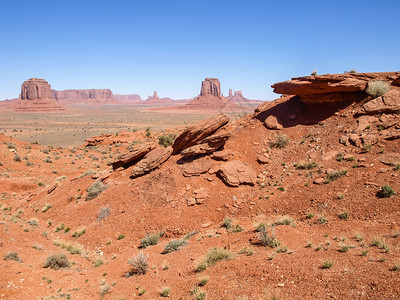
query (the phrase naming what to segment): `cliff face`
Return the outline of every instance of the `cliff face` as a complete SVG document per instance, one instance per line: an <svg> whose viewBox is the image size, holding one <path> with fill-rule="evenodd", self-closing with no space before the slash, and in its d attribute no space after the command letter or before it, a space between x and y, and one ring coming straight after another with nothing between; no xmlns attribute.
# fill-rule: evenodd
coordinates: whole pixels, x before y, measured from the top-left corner
<svg viewBox="0 0 400 300"><path fill-rule="evenodd" d="M200 96L213 95L211 96L220 97L221 95L220 81L216 78L206 78L202 83Z"/></svg>
<svg viewBox="0 0 400 300"><path fill-rule="evenodd" d="M140 103L143 101L139 95L135 94L124 95L118 94L114 94L113 96L115 100L116 100L122 103Z"/></svg>
<svg viewBox="0 0 400 300"><path fill-rule="evenodd" d="M24 100L30 100L48 98L52 98L51 91L51 86L46 80L37 78L32 78L27 80L22 84L21 89L21 99Z"/></svg>
<svg viewBox="0 0 400 300"><path fill-rule="evenodd" d="M113 92L109 89L74 89L70 90L66 90L60 91L52 90L52 94L55 99L60 103L64 105L84 104L91 105L98 105L115 104L117 103L113 97Z"/></svg>
<svg viewBox="0 0 400 300"><path fill-rule="evenodd" d="M21 112L47 112L62 111L66 109L52 98L51 90L51 86L46 80L37 78L32 78L22 83L21 89L21 95L19 100L14 104L10 105L10 108L16 111Z"/></svg>

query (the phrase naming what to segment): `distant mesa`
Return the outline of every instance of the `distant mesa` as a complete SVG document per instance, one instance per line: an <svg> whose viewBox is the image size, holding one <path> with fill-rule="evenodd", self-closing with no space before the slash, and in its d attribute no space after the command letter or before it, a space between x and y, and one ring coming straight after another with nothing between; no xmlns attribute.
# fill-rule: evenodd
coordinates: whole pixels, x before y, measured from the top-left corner
<svg viewBox="0 0 400 300"><path fill-rule="evenodd" d="M53 98L57 100L61 104L67 106L79 104L88 105L102 105L119 104L113 97L113 92L109 89L70 89L61 91L52 90L52 94Z"/></svg>
<svg viewBox="0 0 400 300"><path fill-rule="evenodd" d="M231 102L221 95L221 89L219 80L216 78L206 78L202 83L201 87L200 96L197 97L192 101L184 106L188 109L199 110L235 110L241 108L236 104Z"/></svg>
<svg viewBox="0 0 400 300"><path fill-rule="evenodd" d="M143 101L140 96L141 95L133 94L124 95L120 94L114 94L114 99L121 103L126 104L135 104L143 102Z"/></svg>
<svg viewBox="0 0 400 300"><path fill-rule="evenodd" d="M21 87L21 93L20 98L15 104L10 106L10 108L16 111L23 112L46 112L63 111L66 109L52 98L51 87L49 83L43 79L35 78L31 78L23 83Z"/></svg>

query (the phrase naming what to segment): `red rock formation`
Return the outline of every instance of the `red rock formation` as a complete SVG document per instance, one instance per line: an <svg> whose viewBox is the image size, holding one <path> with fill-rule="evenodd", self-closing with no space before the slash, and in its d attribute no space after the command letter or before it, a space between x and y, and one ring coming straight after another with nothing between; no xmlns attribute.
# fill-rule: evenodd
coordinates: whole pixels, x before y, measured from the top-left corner
<svg viewBox="0 0 400 300"><path fill-rule="evenodd" d="M144 102L145 102L145 104L159 105L166 104L171 104L175 101L169 98L162 98L158 97L157 93L158 92L154 91L153 96L149 96Z"/></svg>
<svg viewBox="0 0 400 300"><path fill-rule="evenodd" d="M232 96L232 89L229 90L229 96L225 99L228 100L230 102L232 102L241 105L245 105L250 106L259 105L263 103L263 101L257 100L251 100L243 96L242 92L241 90L237 91L234 91L234 93Z"/></svg>
<svg viewBox="0 0 400 300"><path fill-rule="evenodd" d="M171 155L173 150L171 146L166 148L158 148L154 149L145 155L143 159L136 164L133 168L131 173L131 177L134 178L144 175L157 168L163 163L168 160L168 159Z"/></svg>
<svg viewBox="0 0 400 300"><path fill-rule="evenodd" d="M143 157L149 152L155 148L156 148L157 144L152 142L148 143L135 145L133 149L117 157L117 158L112 164L113 169L115 170L122 166L126 166L133 163Z"/></svg>
<svg viewBox="0 0 400 300"><path fill-rule="evenodd" d="M237 160L233 160L222 165L219 171L219 175L220 175L222 179L227 185L237 187L242 184L246 184L253 185L255 184L257 179L257 175L255 171L251 167L246 164L242 162Z"/></svg>
<svg viewBox="0 0 400 300"><path fill-rule="evenodd" d="M216 78L206 78L202 83L200 96L212 95L216 97L220 97L221 95L220 81Z"/></svg>
<svg viewBox="0 0 400 300"><path fill-rule="evenodd" d="M390 84L396 85L400 77L400 72L382 72L380 73L356 73L332 74L309 76L294 78L291 79L293 80L276 83L272 85L275 93L294 95L300 96L300 101L307 103L325 103L332 102L355 101L361 100L367 97L365 90L369 81L374 80L379 80L387 82Z"/></svg>
<svg viewBox="0 0 400 300"><path fill-rule="evenodd" d="M21 87L21 99L24 100L30 100L48 98L52 98L51 91L51 87L49 83L43 79L35 78L31 78L24 82Z"/></svg>
<svg viewBox="0 0 400 300"><path fill-rule="evenodd" d="M72 89L70 90L66 90L60 91L52 90L53 97L60 103L64 105L82 104L91 105L99 105L114 104L118 103L113 97L113 92L109 89Z"/></svg>
<svg viewBox="0 0 400 300"><path fill-rule="evenodd" d="M191 126L181 133L176 139L172 147L174 148L173 154L176 154L187 148L188 148L196 144L205 138L213 134L220 128L229 122L229 118L223 114L219 114L202 121Z"/></svg>
<svg viewBox="0 0 400 300"><path fill-rule="evenodd" d="M114 94L114 99L118 101L118 102L130 104L129 103L135 104L138 103L140 103L144 102L139 95L135 94L124 95L118 94Z"/></svg>
<svg viewBox="0 0 400 300"><path fill-rule="evenodd" d="M62 111L66 109L60 105L52 98L51 91L51 87L49 83L43 79L31 78L23 83L21 87L21 99L11 106L15 111L24 112L45 112Z"/></svg>

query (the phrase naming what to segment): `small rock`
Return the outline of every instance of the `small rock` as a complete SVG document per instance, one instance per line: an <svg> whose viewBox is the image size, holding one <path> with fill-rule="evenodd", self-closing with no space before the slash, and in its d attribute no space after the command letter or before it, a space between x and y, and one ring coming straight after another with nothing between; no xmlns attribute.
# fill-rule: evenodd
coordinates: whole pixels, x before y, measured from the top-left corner
<svg viewBox="0 0 400 300"><path fill-rule="evenodd" d="M319 185L324 184L324 178L318 178L314 180L314 184L315 184Z"/></svg>

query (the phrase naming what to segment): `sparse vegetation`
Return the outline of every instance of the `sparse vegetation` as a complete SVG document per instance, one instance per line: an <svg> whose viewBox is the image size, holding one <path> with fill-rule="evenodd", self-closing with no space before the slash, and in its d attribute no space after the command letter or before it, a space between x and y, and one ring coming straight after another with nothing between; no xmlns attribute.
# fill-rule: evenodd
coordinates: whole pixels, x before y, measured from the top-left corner
<svg viewBox="0 0 400 300"><path fill-rule="evenodd" d="M389 91L390 90L390 86L386 82L378 80L374 81L374 80L368 82L366 90L365 89L366 93L374 98L376 98L383 95Z"/></svg>
<svg viewBox="0 0 400 300"><path fill-rule="evenodd" d="M311 163L297 164L295 166L296 170L307 170L312 169L318 166L317 165L315 162L309 162Z"/></svg>
<svg viewBox="0 0 400 300"><path fill-rule="evenodd" d="M124 238L125 236L123 234L119 234L121 235L118 235L117 240L120 240Z"/></svg>
<svg viewBox="0 0 400 300"><path fill-rule="evenodd" d="M108 216L110 215L110 208L108 207L102 207L100 210L99 214L97 218L98 221L100 221L104 219Z"/></svg>
<svg viewBox="0 0 400 300"><path fill-rule="evenodd" d="M167 134L158 137L159 143L161 146L166 147L171 146L175 140L176 134Z"/></svg>
<svg viewBox="0 0 400 300"><path fill-rule="evenodd" d="M171 290L169 287L166 287L162 289L160 293L160 296L163 297L169 297Z"/></svg>
<svg viewBox="0 0 400 300"><path fill-rule="evenodd" d="M330 269L334 264L333 262L329 261L325 261L323 264L322 268L325 269Z"/></svg>
<svg viewBox="0 0 400 300"><path fill-rule="evenodd" d="M336 180L347 174L348 171L346 170L337 170L335 171L334 171L327 173L324 183L326 184Z"/></svg>
<svg viewBox="0 0 400 300"><path fill-rule="evenodd" d="M49 204L45 204L43 208L42 207L42 212L47 212L52 206Z"/></svg>
<svg viewBox="0 0 400 300"><path fill-rule="evenodd" d="M146 248L149 246L156 245L158 243L160 236L160 234L156 233L158 234L146 234L145 238L141 239L140 243L140 247L145 249Z"/></svg>
<svg viewBox="0 0 400 300"><path fill-rule="evenodd" d="M132 259L128 261L128 264L132 266L130 271L128 273L130 276L134 274L141 275L139 274L144 274L147 272L148 268L148 255L145 255L141 250L140 253L132 258Z"/></svg>
<svg viewBox="0 0 400 300"><path fill-rule="evenodd" d="M169 242L164 248L164 249L163 253L166 254L176 251L184 247L188 244L188 241L185 239L177 239Z"/></svg>
<svg viewBox="0 0 400 300"><path fill-rule="evenodd" d="M222 227L225 227L226 229L230 229L232 221L233 220L227 217L225 217L223 221Z"/></svg>
<svg viewBox="0 0 400 300"><path fill-rule="evenodd" d="M21 261L20 257L18 256L18 252L9 252L3 256L3 259L9 261L9 260L18 261L18 262Z"/></svg>
<svg viewBox="0 0 400 300"><path fill-rule="evenodd" d="M396 195L396 194L392 188L390 186L386 185L384 186L382 186L380 190L377 192L377 196L380 198L388 198L392 196L392 195Z"/></svg>
<svg viewBox="0 0 400 300"><path fill-rule="evenodd" d="M233 257L232 253L225 249L213 248L206 255L204 260L198 265L197 270L199 272L205 271L207 267L215 265L218 261L231 259Z"/></svg>
<svg viewBox="0 0 400 300"><path fill-rule="evenodd" d="M289 142L290 140L290 138L286 135L275 135L274 139L269 143L270 147L273 148L285 148Z"/></svg>
<svg viewBox="0 0 400 300"><path fill-rule="evenodd" d="M274 222L273 221L272 226L286 225L290 225L294 226L294 222L293 218L292 218L289 216L283 216L279 218Z"/></svg>
<svg viewBox="0 0 400 300"><path fill-rule="evenodd" d="M275 248L279 246L280 244L280 243L276 238L274 232L274 227L272 227L271 230L271 234L268 233L268 228L261 229L258 234L258 237L260 241L261 245L268 247Z"/></svg>
<svg viewBox="0 0 400 300"><path fill-rule="evenodd" d="M341 211L343 212L339 213L338 217L343 220L345 220L349 218L349 212L345 211Z"/></svg>
<svg viewBox="0 0 400 300"><path fill-rule="evenodd" d="M64 254L53 254L48 257L44 265L44 268L48 268L49 267L55 270L57 270L61 268L66 268L70 266L70 263L67 256Z"/></svg>
<svg viewBox="0 0 400 300"><path fill-rule="evenodd" d="M101 181L96 181L87 189L87 193L86 202L95 198L99 195L105 190L106 190L108 186L106 185Z"/></svg>

